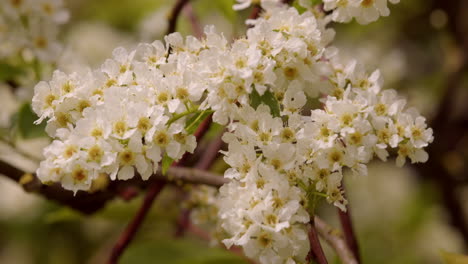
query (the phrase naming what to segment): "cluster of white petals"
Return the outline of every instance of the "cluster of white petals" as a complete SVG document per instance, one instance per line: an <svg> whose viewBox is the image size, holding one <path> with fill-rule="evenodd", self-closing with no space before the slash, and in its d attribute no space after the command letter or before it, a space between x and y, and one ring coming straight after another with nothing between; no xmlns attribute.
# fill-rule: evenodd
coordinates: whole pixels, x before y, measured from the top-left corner
<svg viewBox="0 0 468 264"><path fill-rule="evenodd" d="M56 139L45 151L46 159L37 171L38 177L44 182L60 182L69 190L88 190L98 175L109 175L111 179L129 179L139 174L145 180L157 170L163 155L177 161L186 152L192 152L196 145L192 131L193 119L213 110L213 121L228 126L223 140L228 143L228 150L224 152L226 163L231 167L223 175L231 181L221 188L217 199L206 199L207 204L216 206L220 224L227 237L222 243L241 246L247 255L263 263L305 263L309 245L307 233L310 216L320 196L345 211L346 202L341 187L344 169L359 175L367 174L366 164L375 157L386 160L391 152L397 154L397 165L402 166L408 157L412 162L425 162L428 158L424 149L433 139L431 129L426 127L425 119L413 109L407 109L405 100L398 97L394 90L382 90L383 81L378 70L368 74L356 61L342 62L336 48L330 46L335 31L325 28L331 17L308 11L300 14L296 9L270 1L264 1L262 16L253 22L245 37L230 43L212 27L205 28L205 37L201 40L189 36L185 40L177 33L166 36L166 46L158 41L151 44L141 44L134 52L119 48L114 51L114 58L105 62L100 69L84 73L67 75L57 71L50 82L41 82L36 86L32 109L40 116L38 122L47 119L47 133Z"/></svg>
<svg viewBox="0 0 468 264"><path fill-rule="evenodd" d="M387 0L323 0L323 7L325 11L330 11L332 20L337 22L346 23L350 22L354 17L359 24L368 24L377 20L381 16L389 16L390 11L387 5ZM281 2L283 0L237 0L237 3L232 7L236 10L240 10L248 8L253 4L261 3L264 5L272 4ZM299 0L298 2L302 7L309 8L313 6L315 1L311 0ZM401 0L388 0L393 4L397 4Z"/></svg>
<svg viewBox="0 0 468 264"><path fill-rule="evenodd" d="M61 50L61 45L57 40L58 26L68 21L69 15L68 11L64 7L63 0L5 0L0 2L0 58L9 57L13 55L25 55L30 54L41 61L48 62L56 60L58 55Z"/></svg>
<svg viewBox="0 0 468 264"><path fill-rule="evenodd" d="M331 15L333 20L337 22L341 22L345 23L350 22L354 17L358 23L363 24L367 24L375 21L381 16L387 16L391 13L387 5L387 0L323 0L324 4L324 9L327 11L332 11ZM401 0L388 0L393 4L397 4Z"/></svg>
<svg viewBox="0 0 468 264"><path fill-rule="evenodd" d="M55 71L50 82L41 82L36 85L32 108L40 117L38 123L47 118L46 132L56 140L43 151L46 157L38 170L38 177L45 182L62 182L64 188L76 191L89 189L93 181L101 174L107 174L112 179L126 180L136 176L135 169L143 179L147 179L158 170L158 165L164 153L173 160L179 160L185 152L192 152L196 145L195 137L186 131L187 123L192 120L187 117L199 114L197 103L206 89L203 79L193 68L199 59L196 55L206 46L194 38L187 38L186 50L176 46L181 44L182 39L178 33L168 37L166 47L159 41L149 44L141 44L136 50L129 52L123 48L116 48L113 53L114 57L104 62L100 69L71 74ZM168 56L168 45L173 46L173 52Z"/></svg>

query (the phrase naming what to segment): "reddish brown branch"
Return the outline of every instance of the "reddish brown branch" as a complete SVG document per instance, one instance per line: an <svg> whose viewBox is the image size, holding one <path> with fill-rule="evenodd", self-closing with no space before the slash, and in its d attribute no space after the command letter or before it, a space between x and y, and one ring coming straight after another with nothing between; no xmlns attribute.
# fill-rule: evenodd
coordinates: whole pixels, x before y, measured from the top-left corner
<svg viewBox="0 0 468 264"><path fill-rule="evenodd" d="M319 264L328 264L328 262L326 258L319 240L315 224L314 217L313 215L310 222L310 229L308 234L309 238L310 245L310 249L308 257L308 260L312 260L312 259L316 260Z"/></svg>
<svg viewBox="0 0 468 264"><path fill-rule="evenodd" d="M169 23L166 35L168 35L176 31L177 24L180 14L184 7L189 1L190 0L178 0L174 6L170 14L169 19Z"/></svg>
<svg viewBox="0 0 468 264"><path fill-rule="evenodd" d="M161 181L155 181L150 186L145 197L142 205L134 217L120 237L118 241L112 250L110 257L107 264L113 264L117 263L120 257L129 244L133 239L141 226L153 203L153 202L165 185L165 182Z"/></svg>
<svg viewBox="0 0 468 264"><path fill-rule="evenodd" d="M192 5L189 3L185 6L184 11L190 22L194 36L198 38L201 38L203 35L203 30L201 25L197 17L194 12Z"/></svg>
<svg viewBox="0 0 468 264"><path fill-rule="evenodd" d="M338 230L335 230L325 222L315 215L315 226L319 234L334 250L337 254L343 264L358 264L354 257L352 252L347 246L346 242L343 239Z"/></svg>
<svg viewBox="0 0 468 264"><path fill-rule="evenodd" d="M250 15L248 19L256 19L260 16L262 9L260 5L254 5Z"/></svg>
<svg viewBox="0 0 468 264"><path fill-rule="evenodd" d="M200 159L195 165L196 169L204 170L208 170L212 165L216 159L217 156L222 146L223 142L220 135L208 145ZM181 237L184 235L190 224L190 219L191 209L187 208L183 208L178 218L177 222L177 226L175 234L176 237ZM186 194L184 198L185 199L189 196Z"/></svg>
<svg viewBox="0 0 468 264"><path fill-rule="evenodd" d="M177 225L175 235L175 237L181 237L184 235L186 230L190 224L190 218L191 210L187 208L183 208L177 220ZM212 123L212 114L204 120L195 133L195 137L197 138L197 142L200 142L203 137L208 131ZM211 165L210 157L211 159L210 152L205 152L195 166L195 168L202 170L207 170ZM188 198L188 193L183 193L182 199L184 200ZM186 162L188 159L186 155ZM200 164L201 161L204 164Z"/></svg>
<svg viewBox="0 0 468 264"><path fill-rule="evenodd" d="M42 184L33 173L31 180L22 184L25 191L38 194L43 197L69 207L86 214L91 214L103 208L107 202L111 200L125 192L130 188L133 192L136 188L137 190L146 189L154 181L165 181L169 183L174 182L181 181L194 184L205 184L218 187L226 183L226 179L219 175L196 169L180 167L173 167L168 170L169 177L163 176L160 172L150 177L149 181L144 181L139 176L126 181L116 181L110 182L108 186L104 189L91 193L80 191L75 195L70 191L63 189L59 183L48 185ZM5 162L0 160L0 173L18 183L25 172Z"/></svg>
<svg viewBox="0 0 468 264"><path fill-rule="evenodd" d="M352 222L349 203L346 207L346 212L341 211L343 210L337 209L339 216L340 221L343 231L345 240L349 248L352 252L358 264L359 262L360 264L360 257L359 248L356 235L355 234ZM343 183L341 187L344 191L344 184Z"/></svg>
<svg viewBox="0 0 468 264"><path fill-rule="evenodd" d="M219 152L221 149L224 143L222 140L222 134L220 134L214 139L213 139L203 152L203 154L200 158L195 165L195 168L202 170L208 170L213 164L220 153Z"/></svg>
<svg viewBox="0 0 468 264"><path fill-rule="evenodd" d="M360 258L359 249L356 237L355 235L349 210L349 206L348 209L345 213L339 209L337 209L338 211L339 217L343 231L345 240L347 245L353 253L353 254L357 261L357 263L360 263Z"/></svg>

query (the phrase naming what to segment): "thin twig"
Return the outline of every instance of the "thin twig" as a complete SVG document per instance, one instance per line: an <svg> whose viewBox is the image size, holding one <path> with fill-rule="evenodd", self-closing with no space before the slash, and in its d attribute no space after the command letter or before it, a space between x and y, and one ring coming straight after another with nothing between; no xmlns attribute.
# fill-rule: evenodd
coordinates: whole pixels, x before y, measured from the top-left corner
<svg viewBox="0 0 468 264"><path fill-rule="evenodd" d="M334 229L321 219L317 216L315 216L315 226L319 234L334 250L337 254L343 264L358 264L353 254L349 248L348 248L346 243L339 233L339 231Z"/></svg>
<svg viewBox="0 0 468 264"><path fill-rule="evenodd" d="M253 20L258 18L260 15L262 10L261 6L257 4L258 5L254 5L251 13L249 16L249 19Z"/></svg>
<svg viewBox="0 0 468 264"><path fill-rule="evenodd" d="M119 195L123 189L128 187L140 189L144 189L154 181L166 181L169 183L174 183L182 181L193 184L204 184L218 187L226 183L226 179L219 175L196 169L181 167L171 167L168 171L168 176L163 176L160 172L150 177L149 181L144 181L139 177L135 177L127 181L115 181L110 183L106 189L91 193L80 191L74 195L73 192L63 189L60 184L56 184L48 185L42 184L35 174L30 175L30 180L21 184L25 191L38 194L48 199L70 207L85 214L91 214L101 209L106 203ZM26 173L20 169L4 161L0 160L0 174L5 176L18 183Z"/></svg>
<svg viewBox="0 0 468 264"><path fill-rule="evenodd" d="M200 184L204 184L212 186L219 187L228 182L228 180L222 176L218 174L202 170L183 167L174 167L169 169L168 173L169 177L169 180L178 181L182 181L188 183Z"/></svg>
<svg viewBox="0 0 468 264"><path fill-rule="evenodd" d="M346 212L344 212L339 209L337 209L338 211L339 217L343 230L346 243L351 251L352 251L357 261L357 263L360 263L360 258L359 249L356 237L355 235L349 210L349 207Z"/></svg>
<svg viewBox="0 0 468 264"><path fill-rule="evenodd" d="M195 168L202 170L208 170L213 164L220 153L219 151L220 151L224 143L222 139L222 135L224 131L223 132L219 134L216 138L211 141L203 152L203 154L200 158L195 165Z"/></svg>
<svg viewBox="0 0 468 264"><path fill-rule="evenodd" d="M328 264L328 262L326 258L319 240L315 224L315 218L311 218L310 225L310 229L308 234L309 238L310 245L310 249L308 257L309 260L315 259L319 264Z"/></svg>
<svg viewBox="0 0 468 264"><path fill-rule="evenodd" d="M190 3L189 3L185 6L184 11L190 22L192 28L193 34L194 32L195 37L200 38L203 36L203 30L199 20L198 19L194 12L193 7Z"/></svg>
<svg viewBox="0 0 468 264"><path fill-rule="evenodd" d="M222 145L221 135L211 142L205 150L200 158L195 165L196 169L204 170L208 170L212 165L216 159L218 153ZM175 237L182 237L185 233L191 223L190 222L191 208L183 208L178 218L177 222L177 226L175 234ZM186 192L183 198L185 200L190 196ZM212 120L210 115L209 120Z"/></svg>
<svg viewBox="0 0 468 264"><path fill-rule="evenodd" d="M190 224L190 218L191 210L187 208L182 208L179 216L177 220L176 226L175 237L182 237L185 233L186 230ZM195 136L198 142L200 142L202 138L208 131L212 123L212 115L210 115L202 122L195 133ZM181 191L181 200L186 200L189 196L187 192ZM182 162L185 164L188 160L188 153L186 153L182 159ZM195 168L203 170L208 170L205 167L201 168L195 166Z"/></svg>
<svg viewBox="0 0 468 264"><path fill-rule="evenodd" d="M163 188L166 183L162 181L155 181L150 186L145 197L142 205L134 217L120 237L118 241L112 250L110 257L107 264L113 264L118 263L119 258L130 243L134 238L137 232L140 228L153 203L155 199Z"/></svg>
<svg viewBox="0 0 468 264"><path fill-rule="evenodd" d="M341 209L337 208L338 213L340 221L344 234L345 240L349 248L353 253L357 263L360 263L360 257L359 248L356 236L354 231L350 210L349 202L348 200L348 204L346 207L346 211L342 211ZM341 187L344 192L344 184L343 182Z"/></svg>
<svg viewBox="0 0 468 264"><path fill-rule="evenodd" d="M176 31L177 24L180 14L184 7L189 1L190 0L178 0L174 6L170 14L169 19L169 23L166 35L168 35Z"/></svg>

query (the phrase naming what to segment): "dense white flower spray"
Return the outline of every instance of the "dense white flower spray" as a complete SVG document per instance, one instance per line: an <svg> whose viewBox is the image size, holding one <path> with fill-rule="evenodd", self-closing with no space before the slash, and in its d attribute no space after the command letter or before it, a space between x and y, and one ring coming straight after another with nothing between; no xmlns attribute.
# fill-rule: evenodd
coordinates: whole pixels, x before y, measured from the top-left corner
<svg viewBox="0 0 468 264"><path fill-rule="evenodd" d="M3 58L19 54L32 56L43 62L50 62L56 60L61 49L61 45L57 40L58 26L68 21L69 15L68 11L64 8L62 0L5 0L0 2L0 58Z"/></svg>
<svg viewBox="0 0 468 264"><path fill-rule="evenodd" d="M329 17L304 4L309 10L302 13L276 1L262 1L264 11L259 18L249 22L253 25L244 37L231 44L211 26L206 28L203 40L188 36L184 39L177 33L166 36L166 45L159 41L149 44L142 44L135 50L115 49L113 59L108 60L97 70L87 70L85 74L65 74L57 71L50 82L41 82L36 87L32 106L42 121L47 119L47 133L56 139L45 151L46 158L36 173L43 182L61 182L64 188L76 191L89 190L92 183L100 175L108 175L112 179L126 180L139 175L145 180L158 170L161 159L179 160L185 152L192 152L197 145L192 134L198 120L213 111L213 121L227 126L228 131L222 139L229 145L224 158L229 167L224 176L232 180L220 189L218 199L209 199L220 219L219 225L228 236L223 241L226 246L237 245L243 247L246 255L263 263L305 263L309 247L307 234L310 217L318 197L325 197L327 201L344 210L347 203L340 188L345 168L358 175L366 175L366 165L375 156L385 161L391 153L397 153L397 165L402 166L408 157L412 162L425 162L428 158L424 149L433 139L431 129L426 127L425 119L413 109L407 109L405 100L398 97L394 90L381 90L383 83L379 71L368 73L355 61L343 62L336 48L329 46L335 32L326 27L330 20L348 21L346 14L365 22L375 20L379 15L388 15L385 1L365 1L356 1L362 10L351 12L342 4L349 1L325 1L325 9L335 9ZM238 1L237 9L246 7L253 1ZM314 102L321 107L307 111Z"/></svg>

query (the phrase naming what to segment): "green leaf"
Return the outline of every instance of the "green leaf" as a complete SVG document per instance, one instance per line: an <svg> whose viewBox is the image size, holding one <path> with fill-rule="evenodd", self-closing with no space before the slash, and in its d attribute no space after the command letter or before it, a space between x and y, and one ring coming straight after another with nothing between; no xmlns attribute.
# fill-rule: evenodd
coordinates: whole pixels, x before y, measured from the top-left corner
<svg viewBox="0 0 468 264"><path fill-rule="evenodd" d="M462 255L460 254L450 253L443 250L442 249L440 253L444 262L444 264L467 264L468 262L468 256Z"/></svg>
<svg viewBox="0 0 468 264"><path fill-rule="evenodd" d="M230 23L235 22L237 16L237 12L231 7L235 4L235 0L218 0L213 3L217 3L216 4L216 6L221 12L229 21ZM214 2L213 1L209 1L212 3Z"/></svg>
<svg viewBox="0 0 468 264"><path fill-rule="evenodd" d="M215 264L219 263L234 264L243 264L248 262L226 250L219 248L211 248L207 246L203 246L200 242L186 239L182 240L175 240L172 238L168 238L157 241L147 241L133 244L125 252L120 263L124 264L131 263L142 263L140 264L151 263L178 264Z"/></svg>
<svg viewBox="0 0 468 264"><path fill-rule="evenodd" d="M2 81L11 80L17 78L15 77L24 73L24 71L22 68L15 66L13 66L10 64L2 62L0 62L0 81Z"/></svg>
<svg viewBox="0 0 468 264"><path fill-rule="evenodd" d="M298 14L301 14L307 11L307 9L303 7L300 5L299 5L298 1L295 1L292 6L300 13Z"/></svg>
<svg viewBox="0 0 468 264"><path fill-rule="evenodd" d="M307 11L307 9L303 7L300 4L299 6L299 1L294 1L293 5L292 6L301 14ZM318 5L322 3L322 0L309 0L309 2L310 2L312 6L314 6Z"/></svg>
<svg viewBox="0 0 468 264"><path fill-rule="evenodd" d="M199 0L197 1L193 1L196 13L199 17L203 17L211 15L216 12L218 12L226 19L231 23L235 22L237 18L237 12L231 8L235 4L235 0L215 0L217 1L209 0Z"/></svg>
<svg viewBox="0 0 468 264"><path fill-rule="evenodd" d="M275 117L280 117L280 107L278 102L274 95L269 91L267 90L264 94L260 96L256 90L257 89L253 89L252 93L250 95L250 105L255 109L257 109L259 105L263 103L263 104L267 105L270 109L270 113Z"/></svg>
<svg viewBox="0 0 468 264"><path fill-rule="evenodd" d="M53 224L61 222L76 221L82 219L82 215L76 211L68 208L61 208L59 209L51 212L46 215L45 215L44 219L45 223L49 224Z"/></svg>
<svg viewBox="0 0 468 264"><path fill-rule="evenodd" d="M249 97L250 101L250 105L254 108L257 109L260 104L261 104L262 100L261 96L259 94L256 90L255 87Z"/></svg>
<svg viewBox="0 0 468 264"><path fill-rule="evenodd" d="M76 14L75 18L87 20L98 20L103 21L122 30L130 31L135 30L142 19L162 6L172 7L172 1L162 0L119 0L118 4L113 0L101 0L97 1L87 1L84 8L78 8ZM160 27L161 25L156 24L155 27Z"/></svg>
<svg viewBox="0 0 468 264"><path fill-rule="evenodd" d="M38 116L33 112L30 103L24 103L20 108L18 112L17 119L17 126L19 130L21 136L25 139L30 139L40 137L46 137L45 128L46 124L44 123L37 125L34 124L34 121L38 119Z"/></svg>
<svg viewBox="0 0 468 264"><path fill-rule="evenodd" d="M172 164L174 160L165 153L162 159L162 174L165 175L166 175L168 170Z"/></svg>
<svg viewBox="0 0 468 264"><path fill-rule="evenodd" d="M188 134L193 134L201 123L211 114L214 112L211 110L206 110L196 114L186 121L186 123L185 130L186 130Z"/></svg>

